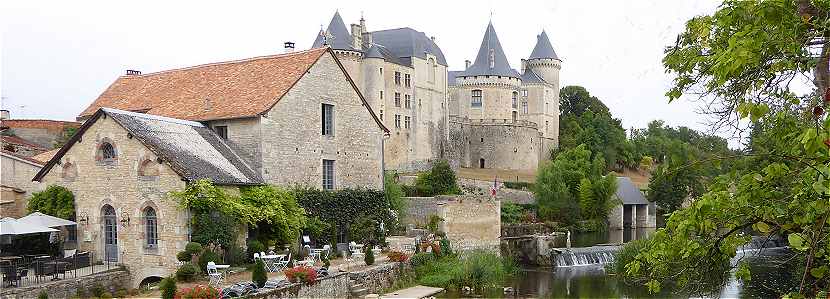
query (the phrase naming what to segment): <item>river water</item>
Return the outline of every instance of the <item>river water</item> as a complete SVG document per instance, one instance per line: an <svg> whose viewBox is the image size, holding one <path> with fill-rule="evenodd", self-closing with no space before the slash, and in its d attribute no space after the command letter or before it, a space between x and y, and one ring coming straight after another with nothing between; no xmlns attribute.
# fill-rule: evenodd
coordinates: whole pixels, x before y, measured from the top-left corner
<svg viewBox="0 0 830 299"><path fill-rule="evenodd" d="M545 268L525 268L512 284L517 297L572 298L644 298L648 297L671 298L687 298L684 294L668 291L655 295L648 294L645 287L629 285L620 281L616 276L607 274L602 263L576 266ZM752 248L739 251L737 258L745 259L751 268L752 279L745 284L732 278L718 293L720 298L777 298L797 285L800 278L794 271L792 253L789 249L782 247L760 249ZM600 244L611 243L621 238L625 242L647 236L651 231L633 231L626 232L613 232L573 235L572 243L574 247L591 246Z"/></svg>

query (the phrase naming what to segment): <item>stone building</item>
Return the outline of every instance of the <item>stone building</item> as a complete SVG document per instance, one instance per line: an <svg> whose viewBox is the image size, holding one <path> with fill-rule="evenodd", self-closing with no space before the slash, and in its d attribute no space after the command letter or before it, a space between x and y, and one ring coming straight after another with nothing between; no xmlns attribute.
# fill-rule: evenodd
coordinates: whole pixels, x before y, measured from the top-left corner
<svg viewBox="0 0 830 299"><path fill-rule="evenodd" d="M169 191L182 191L186 183L200 179L209 179L218 185L227 186L262 184L263 180L251 165L237 154L228 142L201 123L107 108L101 108L91 115L80 129L34 177L35 181L41 182L40 187L60 185L74 193L78 236L78 249L92 252L97 260L106 260L121 263L130 271L132 284L136 285L147 277L166 277L176 270L176 253L183 250L189 239L189 216L187 211L179 208L178 202L167 197Z"/></svg>
<svg viewBox="0 0 830 299"><path fill-rule="evenodd" d="M461 167L527 170L535 170L540 162L550 156L550 151L558 146L559 120L559 73L561 63L544 31L537 36L537 42L528 59L522 59L520 72L510 66L491 21L486 28L477 56L472 64L467 60L464 71L450 71L448 75L449 95L449 143L447 155L458 161Z"/></svg>
<svg viewBox="0 0 830 299"><path fill-rule="evenodd" d="M405 171L422 170L431 166L432 161L442 158L447 138L447 63L441 50L433 39L424 33L408 27L375 31L369 31L363 18L356 24L351 24L351 33L337 11L326 30L319 33L313 44L313 49L327 45L332 48L372 108L379 116L384 125L390 129L390 137L384 142L385 168Z"/></svg>
<svg viewBox="0 0 830 299"><path fill-rule="evenodd" d="M26 215L27 201L35 185L32 181L32 177L43 167L43 163L29 157L19 155L16 153L3 150L0 153L0 188L0 218L6 217L19 218Z"/></svg>
<svg viewBox="0 0 830 299"><path fill-rule="evenodd" d="M32 119L11 119L8 110L2 110L0 113L0 128L5 136L12 136L16 138L12 140L8 140L4 137L3 143L26 148L26 152L20 152L28 156L35 155L47 150L55 148L60 146L61 141L69 138L72 131L77 129L82 124L75 122L54 120ZM35 150L27 150L31 148Z"/></svg>
<svg viewBox="0 0 830 299"><path fill-rule="evenodd" d="M266 183L286 186L299 184L328 189L350 187L382 189L382 144L384 132L388 132L362 95L331 48L324 47L311 50L182 68L147 74L131 71L117 79L80 115L81 120L87 118L101 107L106 107L201 122L225 139L247 161Z"/></svg>
<svg viewBox="0 0 830 299"><path fill-rule="evenodd" d="M638 187L627 177L617 177L617 189L613 198L619 201L619 204L611 209L608 216L609 225L609 229L616 230L627 228L652 228L656 227L656 209L655 204L648 201Z"/></svg>

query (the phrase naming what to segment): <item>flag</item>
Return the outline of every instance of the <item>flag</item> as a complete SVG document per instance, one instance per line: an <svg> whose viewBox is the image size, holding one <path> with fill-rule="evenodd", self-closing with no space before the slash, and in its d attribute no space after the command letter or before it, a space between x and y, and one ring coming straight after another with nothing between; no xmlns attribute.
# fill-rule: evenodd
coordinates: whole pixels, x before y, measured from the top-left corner
<svg viewBox="0 0 830 299"><path fill-rule="evenodd" d="M495 197L497 193L498 185L497 177L494 177L494 184L491 188L491 196L494 197Z"/></svg>

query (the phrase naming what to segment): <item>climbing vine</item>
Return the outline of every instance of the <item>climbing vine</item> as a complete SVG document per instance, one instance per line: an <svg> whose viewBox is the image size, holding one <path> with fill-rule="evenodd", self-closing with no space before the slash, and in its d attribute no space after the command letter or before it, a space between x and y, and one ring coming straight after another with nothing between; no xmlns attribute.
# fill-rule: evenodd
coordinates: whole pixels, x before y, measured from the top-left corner
<svg viewBox="0 0 830 299"><path fill-rule="evenodd" d="M298 202L310 215L314 215L334 228L344 229L351 224L356 223L360 220L364 223L372 222L378 224L382 222L388 224L393 220L392 207L389 200L382 191L363 189L343 189L336 191L321 190L306 188L299 188L292 191Z"/></svg>

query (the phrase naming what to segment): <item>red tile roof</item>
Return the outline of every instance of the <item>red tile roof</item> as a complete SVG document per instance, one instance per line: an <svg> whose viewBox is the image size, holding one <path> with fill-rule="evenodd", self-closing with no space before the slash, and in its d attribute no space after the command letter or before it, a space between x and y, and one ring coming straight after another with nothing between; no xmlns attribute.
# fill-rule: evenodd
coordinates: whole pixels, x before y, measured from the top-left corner
<svg viewBox="0 0 830 299"><path fill-rule="evenodd" d="M32 119L8 119L0 121L0 127L17 128L35 128L51 130L57 131L61 131L65 128L80 128L81 123L77 122L67 121L52 120Z"/></svg>
<svg viewBox="0 0 830 299"><path fill-rule="evenodd" d="M41 167L45 164L44 163L37 160L30 158L32 157L27 157L16 154L16 153L1 149L0 148L0 153L29 162L37 165Z"/></svg>
<svg viewBox="0 0 830 299"><path fill-rule="evenodd" d="M129 75L121 76L88 107L79 115L82 117L92 116L99 108L106 107L196 121L250 117L265 113L274 106L281 98L329 48L325 47L304 51L232 61L215 63L139 75Z"/></svg>
<svg viewBox="0 0 830 299"><path fill-rule="evenodd" d="M24 139L17 136L11 136L1 135L0 139L2 143L6 143L28 147L44 151L48 150L48 149Z"/></svg>

